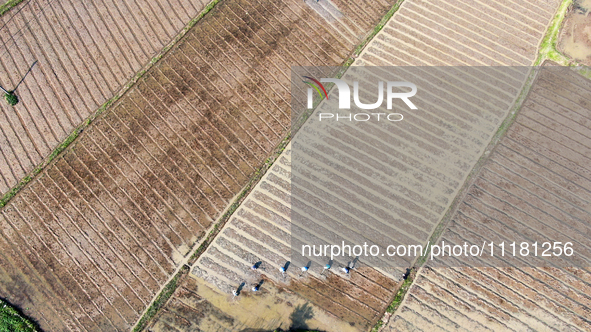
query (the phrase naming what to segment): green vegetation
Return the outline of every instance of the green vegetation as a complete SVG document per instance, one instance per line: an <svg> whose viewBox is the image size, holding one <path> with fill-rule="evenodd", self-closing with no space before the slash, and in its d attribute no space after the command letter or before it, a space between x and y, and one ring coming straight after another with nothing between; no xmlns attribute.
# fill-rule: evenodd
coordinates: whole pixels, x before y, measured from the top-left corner
<svg viewBox="0 0 591 332"><path fill-rule="evenodd" d="M587 78L591 79L591 68L580 64L560 52L557 48L560 28L562 27L565 18L569 10L577 10L579 5L577 1L569 0L564 0L560 6L547 31L540 46L539 55L534 65L539 66L546 60L551 60L562 66L569 66L579 73L581 75Z"/></svg>
<svg viewBox="0 0 591 332"><path fill-rule="evenodd" d="M578 73L585 77L589 79L591 79L591 69L590 67L580 66L575 69Z"/></svg>
<svg viewBox="0 0 591 332"><path fill-rule="evenodd" d="M541 43L538 57L534 64L536 66L540 65L547 59L554 61L561 65L568 66L570 62L568 58L559 52L556 47L560 28L569 9L572 3L572 0L565 0L560 6L555 16L550 25L546 34Z"/></svg>
<svg viewBox="0 0 591 332"><path fill-rule="evenodd" d="M189 272L189 268L187 265L183 265L181 269L172 279L161 291L134 328L132 332L138 332L143 330L151 318L155 316L158 312L166 303L168 301L175 291L179 282L183 276Z"/></svg>
<svg viewBox="0 0 591 332"><path fill-rule="evenodd" d="M40 331L35 324L23 315L15 308L5 301L0 299L0 332L35 332Z"/></svg>
<svg viewBox="0 0 591 332"><path fill-rule="evenodd" d="M389 315L395 312L401 304L406 294L409 290L413 282L417 272L417 269L413 267L408 272L405 279L396 293L390 305L387 307L386 311ZM377 332L384 326L384 322L380 319L372 328L371 332Z"/></svg>
<svg viewBox="0 0 591 332"><path fill-rule="evenodd" d="M21 3L24 0L10 0L4 3L5 4L0 5L0 16L4 15L5 13L9 11L14 7Z"/></svg>
<svg viewBox="0 0 591 332"><path fill-rule="evenodd" d="M18 105L19 100L18 96L16 96L12 91L8 91L10 92L4 94L4 97L8 104L12 106L15 106L17 103Z"/></svg>
<svg viewBox="0 0 591 332"><path fill-rule="evenodd" d="M361 44L357 47L353 53L353 57L355 58L360 55L363 50L367 45L377 34L377 33L381 31L385 25L390 19L394 14L396 12L397 12L404 0L398 0L390 10L386 14L374 28ZM346 66L350 65L350 63L347 65L348 62L345 63Z"/></svg>
<svg viewBox="0 0 591 332"><path fill-rule="evenodd" d="M382 320L379 320L376 324L372 329L371 332L377 332L382 328L383 324L384 324Z"/></svg>
<svg viewBox="0 0 591 332"><path fill-rule="evenodd" d="M385 312L392 313L399 307L403 300L406 294L413 282L416 274L416 269L412 268L410 272L398 290L391 304L387 308Z"/></svg>
<svg viewBox="0 0 591 332"><path fill-rule="evenodd" d="M211 11L220 0L214 0L206 6L202 12L195 18L188 23L178 35L153 58L149 62L144 68L140 71L116 94L102 105L69 135L59 146L55 148L49 156L29 174L23 178L20 182L3 195L0 199L0 208L4 207L15 195L31 181L46 167L72 143L77 139L80 134L84 130L112 105L117 101L134 85L144 76L146 72L166 54L173 46L177 44L192 27L206 14ZM23 0L15 0L7 3L13 3L14 6ZM10 103L6 94L5 99ZM0 11L0 15L5 12ZM0 6L0 10L4 7Z"/></svg>

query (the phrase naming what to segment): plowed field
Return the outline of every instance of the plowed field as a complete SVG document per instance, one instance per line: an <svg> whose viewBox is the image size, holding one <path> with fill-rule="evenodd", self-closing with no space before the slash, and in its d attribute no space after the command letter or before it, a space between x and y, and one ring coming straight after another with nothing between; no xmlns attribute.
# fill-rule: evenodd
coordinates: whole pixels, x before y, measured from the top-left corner
<svg viewBox="0 0 591 332"><path fill-rule="evenodd" d="M242 300L232 303L230 292L242 282L246 282L245 292L263 276L277 287L291 289L304 299L362 330L371 325L388 304L385 300L395 290L391 287L371 287L386 277L395 283L404 271L383 269L377 271L365 266L348 277L335 270L329 273L330 279L320 273L325 262L314 261L308 275L300 279L299 266L292 267L285 278L278 269L288 260L291 241L289 204L291 164L289 148L248 197L193 268L193 274L215 286L228 297L215 303L205 301L209 308L215 308L240 323L248 319L235 313ZM539 42L560 1L534 2L503 2L491 4L478 1L439 3L407 0L367 47L353 65L409 66L424 65L531 65L535 59ZM510 87L503 103L495 104L503 110L472 113L478 108L465 106L463 114L414 112L405 114L404 126L387 134L392 136L393 145L379 145L384 136L374 137L375 145L350 147L363 154L371 154L372 149L392 149L398 172L387 188L400 197L412 199L431 216L424 223L426 232L420 236L426 241L431 230L451 203L458 189L506 115L513 99L517 97L527 73L516 68L510 72L506 83ZM213 317L209 310L205 314L195 304L190 311L173 296L162 315L150 326L153 331L182 331L184 322L202 326L199 317ZM333 226L330 232L319 226L317 236L328 238L344 229ZM269 320L262 319L249 325L235 325L243 328L268 328ZM476 68L469 76L474 85L487 86ZM385 163L383 170L391 169L393 160L370 160L372 169ZM436 104L446 93L438 90L426 99ZM402 205L400 212L417 218L412 207ZM249 268L255 261L263 261L263 268L253 273ZM375 128L366 128L370 136L378 136ZM214 325L223 331L233 325ZM498 75L506 75L506 69L500 69ZM346 286L339 289L340 281ZM196 294L188 298L200 297Z"/></svg>
<svg viewBox="0 0 591 332"><path fill-rule="evenodd" d="M1 236L0 295L23 308L47 331L85 330L90 331L122 331L130 329L167 279L178 269L180 262L251 177L255 169L284 136L290 124L289 101L290 65L340 65L391 4L373 1L365 3L336 2L332 4L295 1L222 1L116 103L82 133L78 140L4 207L0 214ZM128 58L121 55L106 61L124 79ZM152 17L151 24L163 24L169 19ZM68 35L63 33L58 39L44 38L43 42L57 42ZM48 70L47 64L42 63L34 71ZM32 76L27 82L32 84L40 77ZM175 30L165 24L170 37ZM59 22L46 31L59 28ZM27 105L23 88L23 106Z"/></svg>
<svg viewBox="0 0 591 332"><path fill-rule="evenodd" d="M181 31L190 20L199 14L208 2L179 0L165 1L113 1L101 2L38 0L24 1L0 18L0 84L8 90L12 90L35 60L39 61L17 91L21 102L13 108L2 101L0 108L0 195L16 184L39 164L80 124L102 104L115 95L122 86Z"/></svg>
<svg viewBox="0 0 591 332"><path fill-rule="evenodd" d="M402 305L390 322L387 331L485 331L513 330L578 331L590 331L591 281L589 248L591 185L589 154L591 147L591 130L589 101L591 96L591 82L567 68L542 70L515 122L496 148L460 206L443 238L450 243L461 241L514 241L516 232L526 235L530 241L549 241L572 242L576 252L572 258L564 258L560 265L550 260L542 263L530 260L513 267L500 268L486 267L454 267L452 262L447 268L425 266L420 272ZM498 257L498 265L505 265L502 258Z"/></svg>
<svg viewBox="0 0 591 332"><path fill-rule="evenodd" d="M491 2L475 0L449 0L436 2L423 0L404 1L399 10L360 57L359 64L386 66L443 66L447 65L494 66L529 66L534 62L541 39L560 2L556 0L533 1L515 1L507 0Z"/></svg>

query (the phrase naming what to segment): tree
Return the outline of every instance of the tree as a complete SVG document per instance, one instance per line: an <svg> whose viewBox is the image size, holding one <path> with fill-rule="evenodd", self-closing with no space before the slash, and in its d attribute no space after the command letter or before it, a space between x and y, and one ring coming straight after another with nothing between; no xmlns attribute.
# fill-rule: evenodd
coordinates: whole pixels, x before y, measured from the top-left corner
<svg viewBox="0 0 591 332"><path fill-rule="evenodd" d="M24 80L26 77L31 71L37 62L37 60L34 61L34 62L26 73L13 90L7 90L1 86L0 85L0 89L4 92L4 98L9 105L14 106L19 103L19 99L18 97L15 93L16 90Z"/></svg>

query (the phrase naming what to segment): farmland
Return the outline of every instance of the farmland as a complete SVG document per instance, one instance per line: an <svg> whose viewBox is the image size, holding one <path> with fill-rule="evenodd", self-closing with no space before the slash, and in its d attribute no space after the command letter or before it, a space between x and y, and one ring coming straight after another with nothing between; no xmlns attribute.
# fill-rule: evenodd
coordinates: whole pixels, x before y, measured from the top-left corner
<svg viewBox="0 0 591 332"><path fill-rule="evenodd" d="M162 288L188 261L189 256L290 128L290 66L341 65L395 1L221 1L74 142L0 212L0 295L21 307L31 308L29 314L46 330L129 331ZM334 150L313 146L306 150L315 164L296 164L311 175L304 191L310 199L326 199L316 175L329 171L333 196L345 201L357 189L366 207L331 218L317 218L340 207L334 204L322 212L310 205L309 226L319 240L357 237L341 220L356 220L365 213L373 220L357 222L384 244L403 233L423 242L429 238L521 91L547 25L559 1L485 2L468 0L437 2L408 0L355 60L353 66L466 65L514 66L433 71L400 67L400 76L413 75L424 90L419 111L404 113L404 121L385 130L372 124L348 127L349 132L324 132L308 124L302 129L339 143ZM290 259L289 245L304 239L291 238L290 175L296 162L294 148L287 148L193 265L161 312L148 325L149 331L220 330L290 327L294 320L286 317L310 306L315 317L305 320L310 327L365 330L373 325L389 304L404 273L402 266L373 268L361 259L349 275L339 272L340 263L324 273L325 261L313 260L309 271L300 277L300 263L289 267L285 276L278 269ZM45 6L30 4L37 18L27 25L27 7L6 24L24 37L3 40L22 48L10 52L1 83L14 85L35 58L41 60L18 92L23 102L14 108L3 107L3 154L0 163L4 192L36 165L82 121L113 95L206 4L117 3L99 8L91 3L54 5L50 1ZM559 308L548 272L540 269L513 276L501 270L424 269L398 314L387 328L395 330L421 323L419 307L429 316L439 317L423 302L436 301L444 314L440 327L465 326L467 330L487 328L484 322L490 318L496 328L504 325L503 320L477 312L445 313L456 299L441 289L448 279L466 277L480 291L497 278L517 286L533 281L546 292L542 301L526 300L519 314L503 316L527 323L540 312L551 317L531 326L586 327L583 288L588 279L581 269L565 272L568 295L579 297ZM329 166L351 167L340 162L346 149L366 164L355 165L367 176L348 188L337 181ZM118 20L115 9L134 11L134 21ZM233 300L230 292L245 282L243 293ZM475 88L475 96L461 95L458 88ZM486 310L508 313L484 300ZM59 22L68 20L76 28L66 31ZM156 9L169 7L186 8L186 13ZM521 300L530 296L526 287L517 297ZM263 264L255 272L249 268L257 260ZM263 280L259 294L249 290ZM570 136L587 137L583 128ZM375 167L384 173L366 175ZM391 200L374 199L377 192ZM584 190L572 196L580 202ZM543 309L530 310L533 301Z"/></svg>
<svg viewBox="0 0 591 332"><path fill-rule="evenodd" d="M305 202L318 202L326 198L324 188L317 179L310 179L305 195L295 192L290 181L294 167L303 168L303 162L293 163L294 148L288 147L236 211L213 242L199 258L193 267L191 276L215 286L223 294L229 294L244 282L246 292L262 278L273 283L273 287L285 288L362 332L371 326L380 316L394 294L396 287L404 272L403 265L409 266L410 262L400 262L396 265L371 268L362 259L350 276L344 276L340 269L345 264L336 261L330 271L322 272L326 262L312 257L310 268L304 277L300 278L302 262L294 260L284 276L278 269L292 258L291 247L319 239L342 239L358 241L354 236L360 231L350 228L357 221L356 216L366 214L376 215L375 210L392 208L382 200L351 213L339 213L334 206L323 207L322 212L312 205L306 207L309 216L306 228L314 230L314 236L296 231L290 203L296 199ZM487 111L472 114L467 107L458 111L470 113L470 122L452 132L442 125L440 133L455 143L430 145L412 139L403 127L383 128L375 124L370 128L351 125L341 131L325 129L312 120L306 123L293 140L291 144L306 144L305 133L325 135L315 141L346 142L344 147L332 144L333 151L321 151L333 161L343 159L344 151L364 151L372 155L352 156L384 171L379 185L371 181L353 182L367 192L384 192L400 202L400 209L394 210L398 217L385 220L379 212L374 219L361 222L365 230L386 241L393 241L398 238L386 237L401 231L407 224L405 217L421 223L422 230L413 234L421 241L426 240L471 169L510 106L509 102L502 103L503 93L496 91L481 99L494 98L499 99L495 106L486 107ZM178 301L173 297L171 304L149 330L157 331L175 327L181 331L182 322L191 318L178 307ZM431 117L423 120L415 113L405 118L405 125L418 128L426 122L433 128L436 118ZM323 174L334 172L326 159L309 152L308 156L314 163L313 168L321 168ZM432 99L445 95L445 88L439 86L434 95L423 95L418 104L429 110ZM338 188L331 188L330 194L345 198L353 192L345 183L333 182ZM377 137L365 137L380 134L380 141L399 142L389 149L377 142ZM400 161L395 165L398 169L392 172L381 166L393 162L393 155ZM366 143L373 143L376 149L381 149L385 159L376 159L376 154ZM439 68L438 75L444 80L451 80L449 72ZM402 198L402 192L412 196L417 204L413 204ZM267 321L261 320L248 328L264 328ZM261 268L254 272L249 268L256 262L262 262ZM495 84L495 79L488 83L475 80L463 84ZM420 147L418 153L409 148L414 141ZM450 115L440 110L433 113L444 118ZM522 82L515 80L513 90L518 91ZM331 108L323 101L318 111ZM414 77L424 77L430 73L416 72ZM435 161L429 154L430 150L439 156ZM300 147L297 152L300 158L306 150ZM343 79L348 80L349 71ZM356 138L363 143L354 143ZM446 123L439 118L439 124Z"/></svg>
<svg viewBox="0 0 591 332"><path fill-rule="evenodd" d="M301 266L289 265L284 276L278 269L289 261L290 249L288 207L285 201L277 198L276 194L280 189L288 197L290 150L289 146L272 168L263 178L246 201L241 205L216 239L214 244L203 254L181 288L159 316L148 329L153 331L176 330L183 331L187 322L203 330L213 319L221 330L242 328L273 329L279 327L289 329L287 319L294 308L285 306L287 301L295 305L308 303L315 308L316 316L327 315L327 319L309 322L311 328L331 327L326 323L341 324L354 331L367 329L393 295L396 282L379 272L362 264L347 278L340 277L336 264L331 271L324 271L319 262L314 261L307 273L301 276ZM209 308L219 306L221 300L223 307L219 309L232 323L219 319L219 314L212 315ZM250 288L261 280L265 280L262 294L252 294ZM234 301L230 301L232 292L243 282L247 283L243 287L242 294ZM258 310L250 310L253 301L274 304L268 309L261 303ZM263 264L255 271L249 269L256 260ZM276 311L284 310L285 314L277 316ZM237 314L237 310L246 310L241 314Z"/></svg>
<svg viewBox="0 0 591 332"><path fill-rule="evenodd" d="M128 91L85 130L73 144L3 208L0 214L1 235L0 294L18 306L32 308L28 313L47 331L85 330L90 331L121 331L130 329L164 284L181 266L184 259L247 182L261 162L281 140L289 127L289 65L340 64L391 4L376 2L367 3L363 14L354 10L359 4L336 2L345 17L334 18L328 8L316 3L265 1L222 1L200 21Z"/></svg>
<svg viewBox="0 0 591 332"><path fill-rule="evenodd" d="M588 152L591 146L588 101L591 94L591 82L567 68L544 67L508 133L499 143L465 196L442 238L451 243L462 241L513 241L517 233L532 241L571 241L578 250L576 255L562 263L548 259L513 263L511 267L487 267L485 261L473 262L474 268L467 267L460 261L446 263L448 267L434 267L429 264L421 270L402 305L391 320L386 331L429 330L457 330L461 331L510 330L587 331L591 330L589 287L590 280L588 248L591 244L587 236L581 236L589 233L591 192ZM496 258L494 262L497 266L507 265L503 258Z"/></svg>
<svg viewBox="0 0 591 332"><path fill-rule="evenodd" d="M588 14L591 9L591 1L577 0L572 5L566 17L561 31L558 45L558 49L569 58L587 66L591 65L591 16Z"/></svg>
<svg viewBox="0 0 591 332"><path fill-rule="evenodd" d="M388 174L382 180L389 185L387 189L366 182L361 186L366 192L385 191L402 201L409 195L421 211L422 216L417 216L408 201L397 205L402 216L391 225L400 231L409 216L423 224L422 233L416 233L419 239L426 240L451 203L469 173L519 94L528 72L526 67L534 62L542 36L559 2L503 2L494 4L468 1L437 3L421 1L406 1L356 60L352 66L477 65L516 66L509 69L491 68L486 72L496 79L483 80L478 68L462 74L482 92L495 86L494 80L506 77L506 91L495 96L499 102L485 112L477 112L467 104L456 113L439 108L432 112L405 112L403 124L385 133L378 128L364 128L363 132L386 135L395 146L379 145L384 138L369 137L374 145L356 146L350 134L334 136L332 142L348 142L337 151L320 151L330 157L331 163L339 159L336 155L347 148L366 156L376 149L382 151L371 154L367 162ZM194 266L189 277L149 327L149 331L181 331L187 328L200 328L213 326L220 331L242 328L261 328L284 327L290 323L266 310L245 314L239 311L252 305L252 296L266 302L268 296L280 302L281 296L274 295L277 289L285 289L295 293L314 307L315 312L327 312L341 321L353 323L356 329L365 330L385 310L394 288L369 287L380 279L389 277L397 288L403 269L369 268L362 261L350 278L335 270L321 275L325 262L314 260L306 276L300 278L299 265L292 266L284 278L278 270L290 257L290 195L293 149L286 149L268 173L248 196ZM316 236L326 239L346 235L342 224L336 223L329 228L318 222L327 216L314 217ZM444 98L447 87L429 86L430 94L423 96L424 105L434 106ZM262 287L273 295L251 293L249 289L262 278L267 281ZM414 76L424 84L428 84L430 72L423 71ZM323 196L314 190L315 181L310 181L310 201ZM233 300L231 294L244 281L244 294ZM251 272L250 267L256 261L264 262L259 270ZM418 72L401 67L402 75L412 75ZM521 13L514 18L507 14L511 10ZM378 156L388 155L387 160L373 160ZM341 188L335 192L344 194L351 189ZM327 167L316 159L314 167ZM395 168L391 173L382 163ZM434 135L445 138L445 143L436 139ZM497 28L501 21L505 29ZM307 122L302 131L311 126ZM372 232L385 230L377 227Z"/></svg>
<svg viewBox="0 0 591 332"><path fill-rule="evenodd" d="M556 0L546 1L510 1L484 2L470 0L433 2L421 0L404 2L399 10L377 36L371 46L365 49L359 60L359 64L375 65L418 66L425 65L438 66L461 65L480 66L529 66L534 62L541 39L560 2Z"/></svg>
<svg viewBox="0 0 591 332"><path fill-rule="evenodd" d="M193 17L197 16L207 3L203 1L86 2L77 0L62 2L50 0L33 0L23 2L1 17L0 52L0 85L9 90L13 89L36 59L38 63L16 92L21 101L13 108L2 101L0 108L0 194L5 193L44 160L75 128L96 111L98 107L117 94L120 89L176 36ZM163 11L167 6L175 9Z"/></svg>
<svg viewBox="0 0 591 332"><path fill-rule="evenodd" d="M322 275L324 263L314 260L305 276L299 277L302 267L292 263L283 276L278 267L284 266L290 257L289 186L290 147L288 147L273 167L260 182L249 197L240 207L215 241L200 258L193 270L193 275L215 286L225 294L230 294L241 282L246 282L244 293L263 278L299 295L325 311L359 329L367 328L371 322L377 318L381 309L393 295L395 282L378 271L360 264L349 278L344 279L339 276L339 267L335 265L331 271L327 271ZM263 262L257 271L250 271L251 265L257 261ZM261 326L248 326L252 328L261 328Z"/></svg>

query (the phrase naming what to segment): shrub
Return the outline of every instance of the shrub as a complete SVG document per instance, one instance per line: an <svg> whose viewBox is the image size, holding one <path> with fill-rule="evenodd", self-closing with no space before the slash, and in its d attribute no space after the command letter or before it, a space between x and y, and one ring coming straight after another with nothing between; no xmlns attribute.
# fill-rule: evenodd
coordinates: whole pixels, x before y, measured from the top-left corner
<svg viewBox="0 0 591 332"><path fill-rule="evenodd" d="M0 299L0 332L36 332L40 331L36 328L35 324L25 317L16 309L6 302Z"/></svg>
<svg viewBox="0 0 591 332"><path fill-rule="evenodd" d="M18 97L12 92L8 92L10 93L5 93L4 97L8 104L12 106L15 106L19 101Z"/></svg>

